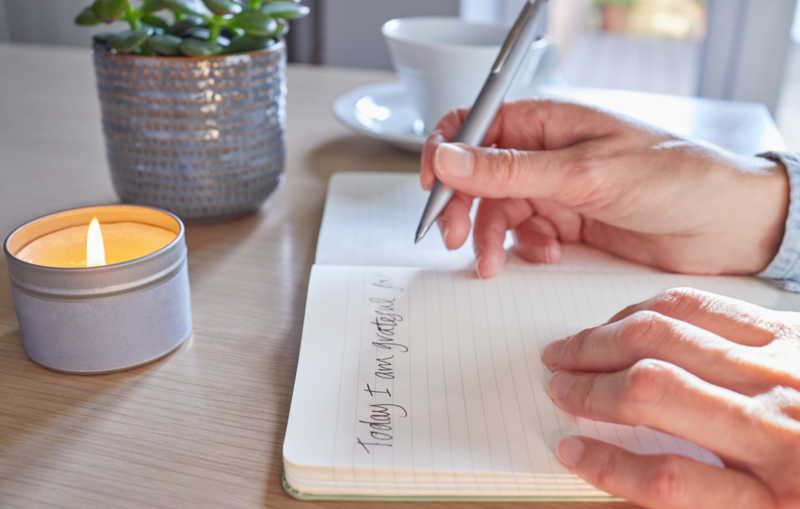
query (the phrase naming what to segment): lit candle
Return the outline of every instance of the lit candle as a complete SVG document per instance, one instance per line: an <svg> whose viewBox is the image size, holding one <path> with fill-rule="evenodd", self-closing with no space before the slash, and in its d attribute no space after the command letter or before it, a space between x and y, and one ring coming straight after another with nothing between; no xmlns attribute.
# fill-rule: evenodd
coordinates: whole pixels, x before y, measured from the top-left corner
<svg viewBox="0 0 800 509"><path fill-rule="evenodd" d="M159 250L175 240L177 233L164 228L136 222L124 221L113 223L103 223L101 242L104 248L105 263L99 265L120 263L142 257ZM87 263L88 223L85 225L68 227L35 239L25 246L16 254L17 258L34 264L52 267L88 267Z"/></svg>
<svg viewBox="0 0 800 509"><path fill-rule="evenodd" d="M75 373L99 373L131 368L157 359L176 349L189 335L192 325L186 250L183 224L176 216L161 210L139 206L118 205L69 210L43 217L21 226L9 235L4 245L12 291L24 348L29 357L40 364L57 370Z"/></svg>

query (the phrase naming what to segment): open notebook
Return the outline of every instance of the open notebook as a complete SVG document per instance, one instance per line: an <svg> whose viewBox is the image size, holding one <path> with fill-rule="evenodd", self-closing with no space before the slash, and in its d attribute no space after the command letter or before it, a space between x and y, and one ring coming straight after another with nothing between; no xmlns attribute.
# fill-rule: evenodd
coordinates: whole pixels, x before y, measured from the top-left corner
<svg viewBox="0 0 800 509"><path fill-rule="evenodd" d="M590 421L556 409L546 390L549 373L540 360L541 350L549 342L601 323L623 308L674 286L690 286L745 300L774 309L800 310L800 297L753 278L684 276L661 273L579 245L565 246L562 260L554 266L535 266L512 257L498 278L484 281L477 279L470 247L449 253L434 230L416 247L412 239L428 194L420 190L417 175L377 173L340 173L331 179L309 290L296 382L283 452L286 488L293 496L313 498L520 499L606 499L610 497L568 472L553 454L558 438L569 435L586 435L641 453L670 452L721 465L719 458L693 444L655 430Z"/></svg>

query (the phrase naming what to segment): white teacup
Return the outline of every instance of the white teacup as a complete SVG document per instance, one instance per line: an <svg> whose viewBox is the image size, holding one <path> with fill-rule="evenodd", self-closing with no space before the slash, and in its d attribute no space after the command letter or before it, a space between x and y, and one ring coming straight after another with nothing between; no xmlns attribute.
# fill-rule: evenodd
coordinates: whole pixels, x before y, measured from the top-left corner
<svg viewBox="0 0 800 509"><path fill-rule="evenodd" d="M383 25L382 31L388 45L395 69L406 89L412 104L417 110L424 124L424 131L429 132L448 111L454 108L474 103L487 77L509 31L509 27L469 23L453 17L415 17L390 20ZM530 52L519 71L506 96L507 101L529 96L556 70L558 63L558 52L556 46L546 38L533 43Z"/></svg>

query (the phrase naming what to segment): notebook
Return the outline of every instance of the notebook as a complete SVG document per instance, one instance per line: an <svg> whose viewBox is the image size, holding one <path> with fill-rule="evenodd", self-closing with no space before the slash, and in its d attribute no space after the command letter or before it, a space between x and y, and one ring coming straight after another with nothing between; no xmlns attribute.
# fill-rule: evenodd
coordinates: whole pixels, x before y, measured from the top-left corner
<svg viewBox="0 0 800 509"><path fill-rule="evenodd" d="M800 296L783 291L755 278L670 275L617 258L582 245L565 245L562 259L557 265L533 265L518 259L510 248L509 263L495 280L477 279L469 240L465 248L447 252L435 228L416 247L412 239L428 194L420 189L417 175L381 173L339 173L331 179L309 289L295 386L283 451L285 489L295 497L312 499L511 500L608 500L611 496L589 485L563 467L554 454L556 442L563 436L580 435L602 440L638 453L675 453L720 466L720 458L696 445L657 430L590 421L557 409L545 389L551 374L539 359L545 344L601 323L626 306L646 299L671 287L690 286L781 310L800 310Z"/></svg>

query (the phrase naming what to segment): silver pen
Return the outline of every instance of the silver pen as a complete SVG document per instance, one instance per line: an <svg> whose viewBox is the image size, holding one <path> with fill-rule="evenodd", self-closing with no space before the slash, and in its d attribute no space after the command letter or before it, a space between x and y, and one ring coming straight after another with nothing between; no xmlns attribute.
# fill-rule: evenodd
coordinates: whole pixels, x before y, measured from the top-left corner
<svg viewBox="0 0 800 509"><path fill-rule="evenodd" d="M539 31L540 21L545 11L547 0L529 0L522 10L506 39L483 87L453 142L476 146L480 146L499 110L507 92ZM454 194L454 190L436 179L424 211L416 234L415 243L419 242L427 232Z"/></svg>

